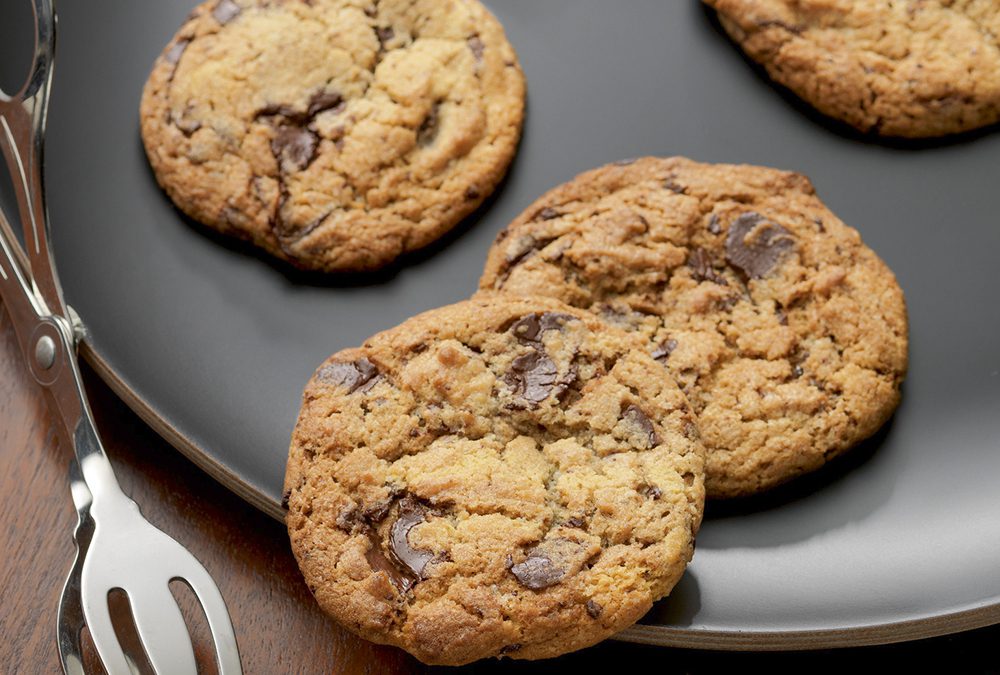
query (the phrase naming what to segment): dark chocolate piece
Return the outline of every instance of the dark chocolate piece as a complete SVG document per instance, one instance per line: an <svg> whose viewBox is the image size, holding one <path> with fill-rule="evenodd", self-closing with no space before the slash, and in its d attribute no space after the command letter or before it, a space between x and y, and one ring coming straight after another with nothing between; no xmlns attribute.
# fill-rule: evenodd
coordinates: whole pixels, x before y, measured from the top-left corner
<svg viewBox="0 0 1000 675"><path fill-rule="evenodd" d="M719 234L721 231L721 225L718 218L717 214L712 214L709 220L708 227L708 231L712 234Z"/></svg>
<svg viewBox="0 0 1000 675"><path fill-rule="evenodd" d="M603 607L598 603L592 599L588 599L585 606L587 612L590 617L595 619L599 618L603 611Z"/></svg>
<svg viewBox="0 0 1000 675"><path fill-rule="evenodd" d="M317 374L317 379L321 382L345 387L349 393L354 393L359 391L363 393L372 388L380 378L377 367L366 358L362 358L353 362L333 362L321 368Z"/></svg>
<svg viewBox="0 0 1000 675"><path fill-rule="evenodd" d="M696 248L689 253L687 264L691 270L692 278L699 282L708 281L721 285L728 285L725 279L715 270L711 253L703 248Z"/></svg>
<svg viewBox="0 0 1000 675"><path fill-rule="evenodd" d="M566 386L558 381L558 369L556 365L543 351L533 350L514 359L511 364L511 369L505 377L505 381L514 391L515 395L530 405L535 406L548 398L553 392L560 393Z"/></svg>
<svg viewBox="0 0 1000 675"><path fill-rule="evenodd" d="M561 330L566 322L574 320L573 316L567 314L550 312L545 312L540 314L532 314L524 316L512 325L511 329L517 339L523 343L534 343L541 342L543 332L551 330Z"/></svg>
<svg viewBox="0 0 1000 675"><path fill-rule="evenodd" d="M190 39L179 39L165 52L164 59L169 63L175 65L177 64L190 43Z"/></svg>
<svg viewBox="0 0 1000 675"><path fill-rule="evenodd" d="M634 404L629 404L623 411L622 418L628 420L640 429L647 436L650 447L654 447L660 443L659 438L655 431L653 424L649 418L639 407Z"/></svg>
<svg viewBox="0 0 1000 675"><path fill-rule="evenodd" d="M524 561L511 567L511 571L522 585L533 590L539 590L559 583L565 577L565 570L559 567L548 557L536 551L532 551Z"/></svg>
<svg viewBox="0 0 1000 675"><path fill-rule="evenodd" d="M386 43L395 36L394 29L391 27L376 27L375 32L381 48L384 48Z"/></svg>
<svg viewBox="0 0 1000 675"><path fill-rule="evenodd" d="M665 363L671 354L676 348L678 343L675 339L668 339L655 348L651 353L651 356L658 361Z"/></svg>
<svg viewBox="0 0 1000 675"><path fill-rule="evenodd" d="M730 226L726 242L726 261L748 278L762 278L775 268L781 260L795 245L790 231L755 212L748 212L739 216Z"/></svg>
<svg viewBox="0 0 1000 675"><path fill-rule="evenodd" d="M242 10L233 0L220 0L211 13L213 17L220 25L226 25L238 16Z"/></svg>
<svg viewBox="0 0 1000 675"><path fill-rule="evenodd" d="M558 217L562 215L561 213L550 207L544 207L538 211L532 220L550 220Z"/></svg>
<svg viewBox="0 0 1000 675"><path fill-rule="evenodd" d="M468 46L477 62L482 61L485 48L484 44L478 35L472 35L467 41Z"/></svg>
<svg viewBox="0 0 1000 675"><path fill-rule="evenodd" d="M347 105L341 93L337 92L328 92L322 91L313 95L309 103L306 115L309 117L314 117L319 114L331 110L338 112L342 110Z"/></svg>
<svg viewBox="0 0 1000 675"><path fill-rule="evenodd" d="M433 143L439 131L440 123L440 103L436 102L432 107L423 121L417 132L417 143L421 146L427 146Z"/></svg>
<svg viewBox="0 0 1000 675"><path fill-rule="evenodd" d="M283 164L287 162L296 169L301 170L307 168L312 162L315 157L319 141L318 136L309 129L296 126L284 126L279 128L271 144L272 151L277 159Z"/></svg>
<svg viewBox="0 0 1000 675"><path fill-rule="evenodd" d="M434 552L415 548L409 542L409 533L416 526L424 522L430 510L410 495L399 500L399 509L397 517L390 528L389 552L392 559L418 579L424 578L423 573L426 566L434 557Z"/></svg>

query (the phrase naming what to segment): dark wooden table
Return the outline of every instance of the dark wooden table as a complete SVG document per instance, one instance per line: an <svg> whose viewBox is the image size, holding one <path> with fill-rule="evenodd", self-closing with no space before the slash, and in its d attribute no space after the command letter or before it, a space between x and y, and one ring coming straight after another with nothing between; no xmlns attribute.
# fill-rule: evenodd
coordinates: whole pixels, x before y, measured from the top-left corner
<svg viewBox="0 0 1000 675"><path fill-rule="evenodd" d="M154 434L86 368L88 389L98 425L122 485L139 504L148 519L179 540L203 561L217 581L231 609L246 673L274 675L285 673L421 673L431 671L399 650L373 645L348 634L319 612L299 576L282 526L235 498ZM0 304L0 595L0 673L54 673L59 671L54 632L57 602L74 550L70 534L76 518L68 492L67 467L71 451L20 358L9 317ZM750 666L775 672L810 670L869 670L877 663L898 668L907 663L954 672L1000 672L1000 657L995 656L1000 630L995 627L952 636L893 646L820 652L776 654L737 654L643 647L610 641L589 650L546 662L490 661L465 669L471 673L589 672L590 667L612 672L654 670L658 673L707 673ZM200 662L210 653L205 631L184 592L178 595L192 620Z"/></svg>

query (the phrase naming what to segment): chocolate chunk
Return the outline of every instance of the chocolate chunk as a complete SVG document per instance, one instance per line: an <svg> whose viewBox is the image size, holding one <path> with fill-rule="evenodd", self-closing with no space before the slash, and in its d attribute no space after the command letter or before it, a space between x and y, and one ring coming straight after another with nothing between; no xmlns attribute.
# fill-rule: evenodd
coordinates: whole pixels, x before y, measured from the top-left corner
<svg viewBox="0 0 1000 675"><path fill-rule="evenodd" d="M338 513L335 523L338 528L346 532L352 532L358 527L364 524L357 505L352 502L349 506Z"/></svg>
<svg viewBox="0 0 1000 675"><path fill-rule="evenodd" d="M652 358L665 363L678 344L675 339L668 339L655 348L651 353Z"/></svg>
<svg viewBox="0 0 1000 675"><path fill-rule="evenodd" d="M748 212L739 216L730 226L726 242L726 258L729 264L736 268L748 278L761 278L768 274L794 246L794 241L789 231L755 212Z"/></svg>
<svg viewBox="0 0 1000 675"><path fill-rule="evenodd" d="M639 407L634 404L629 404L623 411L622 418L632 423L647 436L650 447L654 447L660 443L659 438L650 419Z"/></svg>
<svg viewBox="0 0 1000 675"><path fill-rule="evenodd" d="M585 525L585 522L582 517L574 516L566 520L564 524L568 527L580 529L583 529Z"/></svg>
<svg viewBox="0 0 1000 675"><path fill-rule="evenodd" d="M190 43L190 39L179 39L165 52L164 59L171 64L176 65L180 60L187 47Z"/></svg>
<svg viewBox="0 0 1000 675"><path fill-rule="evenodd" d="M575 319L572 315L550 312L527 315L518 320L511 326L511 330L517 339L524 344L541 342L543 333L550 330L562 330L564 324Z"/></svg>
<svg viewBox="0 0 1000 675"><path fill-rule="evenodd" d="M289 506L289 502L291 494L291 490L289 489L284 490L282 495L281 506L283 510L287 510Z"/></svg>
<svg viewBox="0 0 1000 675"><path fill-rule="evenodd" d="M721 285L729 285L726 281L714 268L712 255L706 250L702 248L696 248L689 253L687 264L691 271L692 278L699 282L708 281Z"/></svg>
<svg viewBox="0 0 1000 675"><path fill-rule="evenodd" d="M719 234L721 231L721 225L718 217L716 214L712 214L709 220L708 227L708 231L712 234Z"/></svg>
<svg viewBox="0 0 1000 675"><path fill-rule="evenodd" d="M814 222L817 228L820 233L825 233L826 229L822 219L818 217L814 217Z"/></svg>
<svg viewBox="0 0 1000 675"><path fill-rule="evenodd" d="M546 247L554 240L553 238L541 239L537 239L530 234L517 238L515 250L505 257L506 269L517 265L531 254Z"/></svg>
<svg viewBox="0 0 1000 675"><path fill-rule="evenodd" d="M533 590L538 590L560 583L568 574L573 573L581 567L591 555L586 545L568 538L559 537L542 541L530 550L525 560L512 566L510 570L522 585Z"/></svg>
<svg viewBox="0 0 1000 675"><path fill-rule="evenodd" d="M315 157L319 141L317 135L308 129L295 126L284 126L279 128L271 144L272 151L277 159L283 164L287 162L296 169L301 170L307 168Z"/></svg>
<svg viewBox="0 0 1000 675"><path fill-rule="evenodd" d="M478 35L474 35L468 38L467 43L474 57L477 62L482 61L485 47L484 44Z"/></svg>
<svg viewBox="0 0 1000 675"><path fill-rule="evenodd" d="M386 43L394 37L395 33L393 27L376 27L375 32L381 48L384 48Z"/></svg>
<svg viewBox="0 0 1000 675"><path fill-rule="evenodd" d="M481 195L479 190L475 186L471 186L466 189L465 194L465 200L471 201L479 199Z"/></svg>
<svg viewBox="0 0 1000 675"><path fill-rule="evenodd" d="M381 538L373 528L368 528L368 534L370 546L365 555L369 565L374 572L384 572L394 587L401 593L405 593L415 584L416 580L408 575L404 574L383 552Z"/></svg>
<svg viewBox="0 0 1000 675"><path fill-rule="evenodd" d="M171 111L170 115L171 121L175 127L181 131L185 136L189 137L202 128L202 125L200 121L188 119L183 115L178 115Z"/></svg>
<svg viewBox="0 0 1000 675"><path fill-rule="evenodd" d="M639 492L644 495L644 496L653 500L659 499L662 495L662 492L659 487L645 484L640 487Z"/></svg>
<svg viewBox="0 0 1000 675"><path fill-rule="evenodd" d="M804 371L801 365L794 365L792 373L793 373L793 377L797 379L803 375Z"/></svg>
<svg viewBox="0 0 1000 675"><path fill-rule="evenodd" d="M220 0L211 13L213 17L220 25L226 25L240 14L242 10L233 0Z"/></svg>
<svg viewBox="0 0 1000 675"><path fill-rule="evenodd" d="M440 103L436 101L433 105L417 131L417 141L418 145L425 147L433 143L439 131L440 123Z"/></svg>
<svg viewBox="0 0 1000 675"><path fill-rule="evenodd" d="M409 543L409 534L414 527L424 522L431 510L409 495L400 500L398 514L390 529L389 551L392 558L400 567L407 570L418 579L422 579L425 567L434 557L434 552L415 548Z"/></svg>
<svg viewBox="0 0 1000 675"><path fill-rule="evenodd" d="M523 646L522 644L518 643L507 645L500 650L497 655L498 658L506 656L508 654L519 651Z"/></svg>
<svg viewBox="0 0 1000 675"><path fill-rule="evenodd" d="M332 92L320 91L313 95L309 102L306 115L309 117L314 117L323 112L331 110L338 112L342 110L347 105L341 93L337 92Z"/></svg>
<svg viewBox="0 0 1000 675"><path fill-rule="evenodd" d="M525 402L534 406L547 399L554 391L558 394L565 389L565 385L558 382L558 369L556 365L546 354L538 350L533 350L514 359L511 365L511 371L506 374L505 381L513 390L516 395Z"/></svg>
<svg viewBox="0 0 1000 675"><path fill-rule="evenodd" d="M511 567L511 571L521 584L532 590L539 590L559 583L565 575L565 571L554 564L552 560L544 555L533 552L523 561Z"/></svg>
<svg viewBox="0 0 1000 675"><path fill-rule="evenodd" d="M365 392L372 388L378 381L380 377L377 367L365 358L351 362L333 362L320 369L317 375L318 381L336 386L346 387L348 393Z"/></svg>
<svg viewBox="0 0 1000 675"><path fill-rule="evenodd" d="M562 215L561 213L550 207L542 207L532 219L533 221L542 220L549 220L554 219Z"/></svg>
<svg viewBox="0 0 1000 675"><path fill-rule="evenodd" d="M592 599L588 599L585 606L587 612L590 617L595 619L599 618L603 611L603 607L598 603Z"/></svg>
<svg viewBox="0 0 1000 675"><path fill-rule="evenodd" d="M686 187L676 182L676 175L669 175L664 182L664 187L678 194L686 194Z"/></svg>

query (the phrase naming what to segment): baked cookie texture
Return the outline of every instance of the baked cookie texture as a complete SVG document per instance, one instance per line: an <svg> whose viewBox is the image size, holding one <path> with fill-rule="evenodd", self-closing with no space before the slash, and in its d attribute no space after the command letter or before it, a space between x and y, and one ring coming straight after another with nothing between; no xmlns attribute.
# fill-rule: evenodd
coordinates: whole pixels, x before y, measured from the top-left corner
<svg viewBox="0 0 1000 675"><path fill-rule="evenodd" d="M758 493L816 468L875 432L896 408L907 363L907 317L903 294L890 270L862 241L858 232L842 223L817 197L809 180L802 175L754 166L700 164L683 158L642 158L591 170L542 196L497 237L481 280L481 288L517 295L547 295L588 310L644 339L651 355L665 364L694 407L707 453L706 488L710 499Z"/></svg>
<svg viewBox="0 0 1000 675"><path fill-rule="evenodd" d="M477 0L213 0L198 6L156 62L144 91L141 106L141 134L157 180L177 206L189 216L221 232L244 238L298 267L324 271L371 270L438 239L485 200L503 176L519 141L524 109L525 83L517 58L498 21Z"/></svg>
<svg viewBox="0 0 1000 675"><path fill-rule="evenodd" d="M591 645L634 623L676 584L690 558L703 507L703 451L688 403L663 368L629 336L586 313L554 301L479 294L468 301L422 314L368 340L362 347L338 352L319 368L305 390L302 409L292 440L286 475L287 521L294 553L312 592L324 609L346 627L369 640L401 646L426 663L456 665L493 655L536 660Z"/></svg>
<svg viewBox="0 0 1000 675"><path fill-rule="evenodd" d="M764 66L771 77L825 114L841 120L863 132L900 137L934 137L970 130L1000 121L1000 4L992 0L703 0L717 11L723 27L749 56Z"/></svg>

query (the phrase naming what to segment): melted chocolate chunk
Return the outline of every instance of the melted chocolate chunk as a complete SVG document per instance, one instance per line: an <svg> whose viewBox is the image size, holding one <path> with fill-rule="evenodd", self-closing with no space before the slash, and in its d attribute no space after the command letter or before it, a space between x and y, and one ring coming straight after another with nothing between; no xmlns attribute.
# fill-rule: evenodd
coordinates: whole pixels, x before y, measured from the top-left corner
<svg viewBox="0 0 1000 675"><path fill-rule="evenodd" d="M513 390L515 395L529 405L536 406L554 393L558 394L565 390L567 386L559 381L557 365L543 352L538 350L533 350L514 359L511 364L511 370L505 375L505 381Z"/></svg>
<svg viewBox="0 0 1000 675"><path fill-rule="evenodd" d="M283 165L287 163L296 169L301 170L307 168L312 162L315 157L319 142L318 136L309 129L295 126L284 126L279 128L271 144L272 151L275 156Z"/></svg>
<svg viewBox="0 0 1000 675"><path fill-rule="evenodd" d="M726 261L748 278L762 278L775 268L787 252L794 248L794 241L789 231L755 212L748 212L739 216L730 226L726 242Z"/></svg>
<svg viewBox="0 0 1000 675"><path fill-rule="evenodd" d="M506 646L501 649L497 654L498 658L506 656L508 654L516 652L520 650L524 646L519 643L515 643Z"/></svg>
<svg viewBox="0 0 1000 675"><path fill-rule="evenodd" d="M554 219L562 215L561 213L550 207L544 207L536 213L532 220L534 221L541 220L549 220Z"/></svg>
<svg viewBox="0 0 1000 675"><path fill-rule="evenodd" d="M395 36L394 29L391 27L376 27L375 32L378 40L380 44L380 48L385 49L385 44Z"/></svg>
<svg viewBox="0 0 1000 675"><path fill-rule="evenodd" d="M380 378L377 367L366 358L363 358L353 362L333 362L321 368L317 375L318 381L338 386L346 387L348 393L366 392L374 386Z"/></svg>
<svg viewBox="0 0 1000 675"><path fill-rule="evenodd" d="M585 525L585 521L580 516L574 516L566 520L564 524L568 527L579 529L583 529Z"/></svg>
<svg viewBox="0 0 1000 675"><path fill-rule="evenodd" d="M712 255L706 250L702 248L696 248L691 251L688 257L687 264L691 270L692 278L699 282L708 281L721 285L729 285L726 281L714 268Z"/></svg>
<svg viewBox="0 0 1000 675"><path fill-rule="evenodd" d="M564 324L575 319L573 316L561 313L546 312L524 316L513 324L510 329L518 340L524 344L541 342L543 333L550 330L562 330Z"/></svg>
<svg viewBox="0 0 1000 675"><path fill-rule="evenodd" d="M659 499L662 495L662 492L659 487L645 484L638 490L642 495L653 500Z"/></svg>
<svg viewBox="0 0 1000 675"><path fill-rule="evenodd" d="M478 62L482 61L485 48L484 44L478 35L475 35L468 38L467 43L476 61Z"/></svg>
<svg viewBox="0 0 1000 675"><path fill-rule="evenodd" d="M414 585L416 580L404 574L383 552L381 539L376 530L369 528L368 533L370 546L365 555L369 565L374 572L384 572L392 584L399 592L404 593Z"/></svg>
<svg viewBox="0 0 1000 675"><path fill-rule="evenodd" d="M425 147L433 143L439 131L440 123L440 103L436 101L423 121L417 132L417 141L418 145Z"/></svg>
<svg viewBox="0 0 1000 675"><path fill-rule="evenodd" d="M668 339L655 348L651 353L651 356L658 361L665 363L671 354L676 348L678 343L675 339Z"/></svg>
<svg viewBox="0 0 1000 675"><path fill-rule="evenodd" d="M481 195L480 191L474 186L469 186L466 190L464 195L466 200L471 201L479 199Z"/></svg>
<svg viewBox="0 0 1000 675"><path fill-rule="evenodd" d="M647 436L650 447L654 447L660 443L659 438L651 421L645 413L637 405L631 404L624 409L622 414L622 418L632 423Z"/></svg>
<svg viewBox="0 0 1000 675"><path fill-rule="evenodd" d="M322 91L313 95L309 102L306 115L311 118L323 112L331 110L338 112L346 106L346 102L341 93L337 92L328 92Z"/></svg>
<svg viewBox="0 0 1000 675"><path fill-rule="evenodd" d="M526 235L516 239L516 247L513 252L509 253L505 259L505 271L517 265L530 255L537 251L542 249L549 245L555 239L549 238L540 240L530 235Z"/></svg>
<svg viewBox="0 0 1000 675"><path fill-rule="evenodd" d="M686 194L686 187L676 182L676 175L670 175L664 182L664 187L669 190L678 194Z"/></svg>
<svg viewBox="0 0 1000 675"><path fill-rule="evenodd" d="M548 556L532 551L524 561L510 567L511 571L521 584L532 590L539 590L559 583L565 577L565 570L557 566Z"/></svg>
<svg viewBox="0 0 1000 675"><path fill-rule="evenodd" d="M522 585L533 590L538 590L560 583L567 575L576 571L585 563L588 552L585 545L568 538L558 537L542 541L531 549L524 561L512 566L510 570Z"/></svg>
<svg viewBox="0 0 1000 675"><path fill-rule="evenodd" d="M226 25L240 14L242 10L233 0L220 0L211 13L213 17L220 25Z"/></svg>
<svg viewBox="0 0 1000 675"><path fill-rule="evenodd" d="M709 220L708 227L708 231L712 234L719 234L721 231L721 225L718 218L717 214L712 214Z"/></svg>
<svg viewBox="0 0 1000 675"><path fill-rule="evenodd" d="M179 39L165 52L164 59L171 64L176 65L180 60L187 47L190 43L190 39Z"/></svg>
<svg viewBox="0 0 1000 675"><path fill-rule="evenodd" d="M418 580L424 578L423 573L426 566L434 557L434 552L415 548L409 543L409 533L416 526L424 522L431 510L409 495L400 500L398 514L390 529L389 551L392 558L402 570L404 568Z"/></svg>
<svg viewBox="0 0 1000 675"><path fill-rule="evenodd" d="M590 617L595 619L599 618L603 611L603 607L598 603L592 599L588 599L585 606L587 612Z"/></svg>

